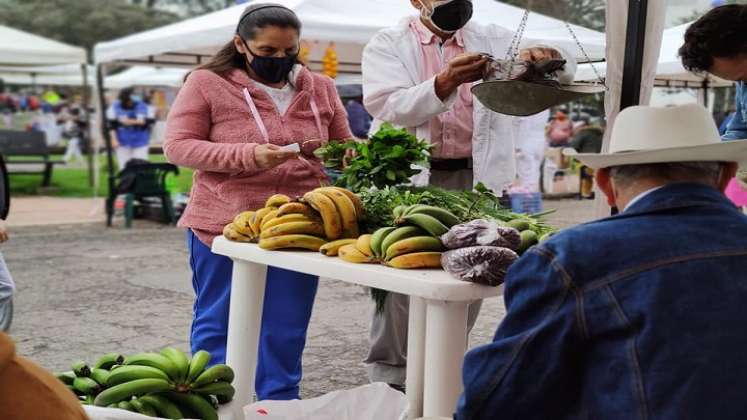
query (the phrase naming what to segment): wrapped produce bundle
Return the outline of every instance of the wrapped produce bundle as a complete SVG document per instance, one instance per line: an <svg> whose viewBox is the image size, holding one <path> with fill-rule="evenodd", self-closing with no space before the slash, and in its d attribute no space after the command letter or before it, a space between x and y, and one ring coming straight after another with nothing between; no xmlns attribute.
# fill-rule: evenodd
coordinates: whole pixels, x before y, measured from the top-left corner
<svg viewBox="0 0 747 420"><path fill-rule="evenodd" d="M508 269L519 256L512 250L504 247L484 246L475 246L448 251L443 254L441 262L444 269L456 278L465 281L491 286L497 286L503 283Z"/></svg>
<svg viewBox="0 0 747 420"><path fill-rule="evenodd" d="M454 226L445 234L440 238L445 247L449 249L455 249L478 246L488 246L508 248L515 251L521 246L521 239L520 232L516 229L499 225L497 222L483 219L478 219L470 222Z"/></svg>

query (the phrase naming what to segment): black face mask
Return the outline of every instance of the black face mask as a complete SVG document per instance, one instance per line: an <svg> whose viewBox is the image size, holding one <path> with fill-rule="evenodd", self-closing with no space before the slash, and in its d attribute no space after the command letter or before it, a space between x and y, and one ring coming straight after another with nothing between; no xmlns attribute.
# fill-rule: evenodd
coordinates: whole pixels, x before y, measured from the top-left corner
<svg viewBox="0 0 747 420"><path fill-rule="evenodd" d="M297 55L288 55L284 57L271 57L259 56L255 54L250 50L245 41L242 40L245 46L247 52L253 56L253 60L248 65L255 73L259 77L263 80L270 83L278 83L287 78L297 61Z"/></svg>
<svg viewBox="0 0 747 420"><path fill-rule="evenodd" d="M471 18L473 14L473 6L471 1L467 0L455 0L449 3L437 6L431 15L428 19L432 22L437 29L449 33L454 32L464 27Z"/></svg>

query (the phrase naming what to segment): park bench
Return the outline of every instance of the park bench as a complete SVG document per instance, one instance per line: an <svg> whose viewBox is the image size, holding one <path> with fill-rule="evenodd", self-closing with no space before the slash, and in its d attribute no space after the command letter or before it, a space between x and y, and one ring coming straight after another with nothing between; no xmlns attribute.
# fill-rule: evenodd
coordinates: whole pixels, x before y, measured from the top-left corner
<svg viewBox="0 0 747 420"><path fill-rule="evenodd" d="M42 187L49 187L51 183L52 172L54 165L66 163L61 160L53 160L43 132L8 130L0 130L0 153L4 156L9 174L42 174Z"/></svg>

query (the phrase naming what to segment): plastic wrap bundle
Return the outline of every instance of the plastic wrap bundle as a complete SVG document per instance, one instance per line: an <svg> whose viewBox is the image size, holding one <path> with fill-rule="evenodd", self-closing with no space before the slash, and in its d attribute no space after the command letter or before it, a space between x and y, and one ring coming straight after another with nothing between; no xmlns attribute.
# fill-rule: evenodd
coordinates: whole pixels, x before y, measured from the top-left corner
<svg viewBox="0 0 747 420"><path fill-rule="evenodd" d="M442 256L442 265L446 271L456 278L466 281L491 286L497 286L503 283L507 272L512 263L519 257L513 250L507 248L490 246L477 246L447 251Z"/></svg>
<svg viewBox="0 0 747 420"><path fill-rule="evenodd" d="M467 223L454 226L445 234L440 238L445 247L449 249L456 249L477 246L488 246L508 248L515 251L520 247L521 241L521 236L519 231L513 228L509 227L500 226L497 222L483 219L478 219Z"/></svg>

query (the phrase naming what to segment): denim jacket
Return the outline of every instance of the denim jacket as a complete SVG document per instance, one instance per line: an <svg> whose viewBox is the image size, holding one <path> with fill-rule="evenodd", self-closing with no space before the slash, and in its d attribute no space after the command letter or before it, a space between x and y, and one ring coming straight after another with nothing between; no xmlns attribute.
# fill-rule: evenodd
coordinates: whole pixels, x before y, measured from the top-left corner
<svg viewBox="0 0 747 420"><path fill-rule="evenodd" d="M683 419L747 420L747 220L722 193L700 184L673 184L650 193L617 216L572 228L533 248L510 268L506 281L505 296L507 314L496 333L493 343L471 350L465 358L463 376L465 390L458 403L456 420L491 419L519 420L596 419L608 420Z"/></svg>
<svg viewBox="0 0 747 420"><path fill-rule="evenodd" d="M736 111L734 116L727 126L727 129L725 133L722 137L723 140L738 140L747 139L747 89L744 82L739 82L736 86Z"/></svg>

